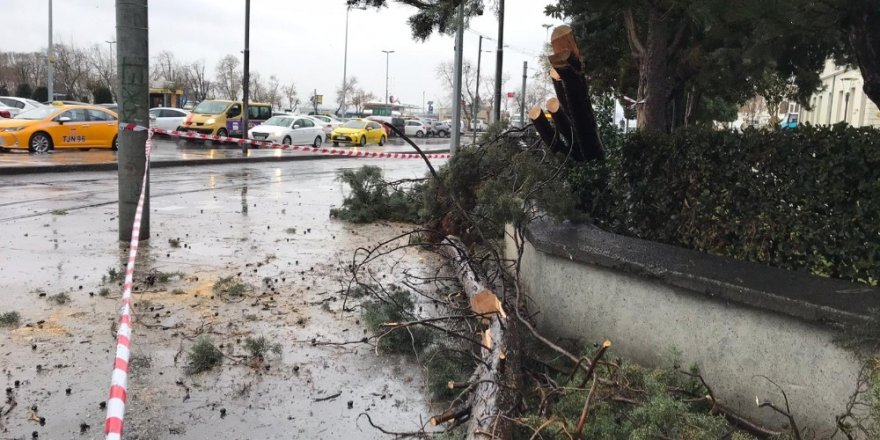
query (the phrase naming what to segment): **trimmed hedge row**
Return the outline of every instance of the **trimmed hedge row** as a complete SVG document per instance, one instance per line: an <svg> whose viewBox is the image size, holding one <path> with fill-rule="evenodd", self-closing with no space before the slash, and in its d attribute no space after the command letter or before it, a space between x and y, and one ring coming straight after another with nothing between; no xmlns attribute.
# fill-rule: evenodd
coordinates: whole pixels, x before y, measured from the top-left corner
<svg viewBox="0 0 880 440"><path fill-rule="evenodd" d="M875 285L880 279L880 130L867 128L857 129L840 125L832 127L805 127L782 131L748 130L742 133L696 129L683 130L670 134L636 132L608 145L607 161L579 166L569 176L593 222L610 231L731 257Z"/></svg>

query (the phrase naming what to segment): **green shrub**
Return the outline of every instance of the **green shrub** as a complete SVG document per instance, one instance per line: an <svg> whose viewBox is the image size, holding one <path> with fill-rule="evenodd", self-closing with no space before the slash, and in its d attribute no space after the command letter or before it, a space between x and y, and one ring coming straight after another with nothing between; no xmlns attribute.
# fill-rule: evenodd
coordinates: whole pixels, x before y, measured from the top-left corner
<svg viewBox="0 0 880 440"><path fill-rule="evenodd" d="M13 327L18 325L21 319L20 314L16 311L11 311L9 312L5 312L0 315L0 327Z"/></svg>
<svg viewBox="0 0 880 440"><path fill-rule="evenodd" d="M876 285L880 279L880 190L880 131L869 128L858 129L840 125L832 127L805 126L794 130L747 130L742 133L696 129L681 130L670 134L635 132L616 144L606 145L606 161L573 166L567 178L585 210L600 227L614 232L789 269Z"/></svg>
<svg viewBox="0 0 880 440"><path fill-rule="evenodd" d="M420 352L431 343L432 335L426 327L417 325L390 331L383 324L390 323L398 323L413 320L414 304L410 293L397 287L388 287L387 296L375 298L365 302L363 306L362 316L369 330L376 335L383 335L377 342L380 351L395 353L405 353Z"/></svg>
<svg viewBox="0 0 880 440"><path fill-rule="evenodd" d="M199 337L189 351L187 358L187 363L186 372L189 374L196 374L213 369L222 362L223 355L210 338L206 337Z"/></svg>
<svg viewBox="0 0 880 440"><path fill-rule="evenodd" d="M341 208L331 210L331 215L352 223L367 223L382 219L386 220L411 223L417 223L419 219L417 190L420 186L416 185L414 192L407 192L393 188L385 182L381 168L374 166L364 166L357 170L343 170L338 176L338 180L348 185L350 189L350 194L344 198Z"/></svg>

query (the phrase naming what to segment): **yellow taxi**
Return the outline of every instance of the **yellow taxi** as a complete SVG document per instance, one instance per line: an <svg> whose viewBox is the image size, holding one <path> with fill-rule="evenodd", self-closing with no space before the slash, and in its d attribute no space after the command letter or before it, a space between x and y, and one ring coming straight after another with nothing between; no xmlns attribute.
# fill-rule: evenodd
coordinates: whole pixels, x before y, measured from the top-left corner
<svg viewBox="0 0 880 440"><path fill-rule="evenodd" d="M53 104L20 113L15 119L0 120L0 149L26 149L34 153L45 153L53 149L74 148L82 149L103 148L117 149L118 122L116 113L98 106L88 105L73 105Z"/></svg>
<svg viewBox="0 0 880 440"><path fill-rule="evenodd" d="M376 143L380 146L384 145L386 139L386 133L382 125L377 122L364 119L353 119L332 130L330 139L335 147L342 143L348 143L355 145L363 146L369 143Z"/></svg>

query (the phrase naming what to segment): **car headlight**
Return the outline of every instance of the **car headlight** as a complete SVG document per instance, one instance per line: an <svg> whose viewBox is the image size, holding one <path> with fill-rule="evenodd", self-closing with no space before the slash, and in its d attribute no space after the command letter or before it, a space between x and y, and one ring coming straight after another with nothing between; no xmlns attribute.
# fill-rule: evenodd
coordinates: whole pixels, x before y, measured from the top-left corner
<svg viewBox="0 0 880 440"><path fill-rule="evenodd" d="M215 124L216 120L215 118L209 118L206 122L207 125Z"/></svg>
<svg viewBox="0 0 880 440"><path fill-rule="evenodd" d="M6 127L8 128L4 128L0 129L0 132L17 132L22 130L26 127Z"/></svg>

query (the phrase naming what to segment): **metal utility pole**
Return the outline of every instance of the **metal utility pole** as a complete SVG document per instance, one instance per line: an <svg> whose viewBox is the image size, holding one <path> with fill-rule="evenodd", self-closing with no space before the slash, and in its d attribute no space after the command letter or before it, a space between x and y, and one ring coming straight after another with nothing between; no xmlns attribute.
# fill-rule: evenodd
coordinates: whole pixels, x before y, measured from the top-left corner
<svg viewBox="0 0 880 440"><path fill-rule="evenodd" d="M389 62L390 54L396 52L393 50L382 50L382 52L386 54L386 76L385 99L385 103L388 104L389 102Z"/></svg>
<svg viewBox="0 0 880 440"><path fill-rule="evenodd" d="M149 91L148 0L115 0L116 12L117 68L118 75L119 121L125 123L133 123L143 127L149 127ZM129 242L131 238L133 222L141 190L147 158L145 148L147 134L145 130L137 131L127 130L118 132L118 219L119 241ZM150 236L149 180L146 180L145 196L139 235L142 240L148 240Z"/></svg>
<svg viewBox="0 0 880 440"><path fill-rule="evenodd" d="M456 35L453 88L453 108L450 151L450 155L454 156L460 143L461 129L461 109L462 75L463 53L464 13L465 2L463 1L459 4L458 19L458 23Z"/></svg>
<svg viewBox="0 0 880 440"><path fill-rule="evenodd" d="M473 127L471 127L473 131L473 143L476 144L477 140L477 127L476 123L478 115L480 98L479 91L481 62L482 48L482 42L484 36L480 35L478 45L478 60L476 77L475 96L473 106L473 115L471 119L472 121Z"/></svg>
<svg viewBox="0 0 880 440"><path fill-rule="evenodd" d="M494 97L493 116L493 122L496 123L501 120L500 113L502 81L503 51L505 2L504 0L499 0L498 5L498 19L499 23L497 43L496 64Z"/></svg>
<svg viewBox="0 0 880 440"><path fill-rule="evenodd" d="M118 92L117 88L112 84L113 82L114 70L111 66L110 78L111 77L109 86L111 90L114 100L118 102ZM104 40L108 44L110 48L110 63L113 67L113 44L116 44L116 41Z"/></svg>
<svg viewBox="0 0 880 440"><path fill-rule="evenodd" d="M243 67L244 71L243 80L243 94L242 117L241 138L244 139L248 137L249 119L249 39L250 17L250 0L245 0L245 34L244 38ZM248 144L242 144L242 153L248 153Z"/></svg>
<svg viewBox="0 0 880 440"><path fill-rule="evenodd" d="M347 80L347 64L348 42L349 13L353 6L348 5L346 10L344 55L343 78L342 101L342 112L341 117L345 117L346 111L346 98L348 85ZM355 9L365 10L365 7L359 7Z"/></svg>
<svg viewBox="0 0 880 440"><path fill-rule="evenodd" d="M520 123L520 128L526 126L525 117L526 96L527 80L527 76L528 62L524 60L523 65L522 88L521 96Z"/></svg>
<svg viewBox="0 0 880 440"><path fill-rule="evenodd" d="M48 0L48 38L47 67L48 73L47 86L48 100L49 102L54 101L54 61L53 34L53 0Z"/></svg>
<svg viewBox="0 0 880 440"><path fill-rule="evenodd" d="M551 24L542 24L542 28L543 26L545 29L545 41L549 42L549 29L554 26Z"/></svg>

